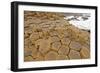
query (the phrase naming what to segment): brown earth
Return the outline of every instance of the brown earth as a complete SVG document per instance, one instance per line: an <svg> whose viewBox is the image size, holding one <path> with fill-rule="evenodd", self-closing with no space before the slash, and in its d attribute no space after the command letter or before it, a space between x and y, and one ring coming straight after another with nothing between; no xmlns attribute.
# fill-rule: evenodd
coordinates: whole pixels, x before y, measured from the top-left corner
<svg viewBox="0 0 100 73"><path fill-rule="evenodd" d="M82 30L69 23L68 21L64 19L64 15L61 13L40 12L26 11L24 13L24 60L25 62L30 61L37 61L54 60L62 60L79 59L86 59L90 58L90 32Z"/></svg>

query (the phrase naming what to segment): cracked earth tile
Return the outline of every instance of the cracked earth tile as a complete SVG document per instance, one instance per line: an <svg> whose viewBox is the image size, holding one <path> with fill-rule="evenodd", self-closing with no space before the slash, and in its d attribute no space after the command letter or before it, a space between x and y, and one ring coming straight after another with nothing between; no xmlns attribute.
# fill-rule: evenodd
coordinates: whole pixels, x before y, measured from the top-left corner
<svg viewBox="0 0 100 73"><path fill-rule="evenodd" d="M28 56L32 54L32 49L28 48L30 47L25 47L24 50L24 56Z"/></svg>
<svg viewBox="0 0 100 73"><path fill-rule="evenodd" d="M27 38L24 40L24 46L29 46L30 42L30 40L31 39Z"/></svg>
<svg viewBox="0 0 100 73"><path fill-rule="evenodd" d="M79 41L83 44L87 43L88 45L90 42L90 38L89 40L88 36L85 35L85 32L84 34L80 34L78 40L79 38Z"/></svg>
<svg viewBox="0 0 100 73"><path fill-rule="evenodd" d="M91 58L90 57L90 52L88 48L84 47L83 46L80 52L81 55L83 59Z"/></svg>
<svg viewBox="0 0 100 73"><path fill-rule="evenodd" d="M74 50L70 50L69 54L68 55L70 59L81 59L80 53Z"/></svg>
<svg viewBox="0 0 100 73"><path fill-rule="evenodd" d="M71 40L68 38L62 38L61 41L62 44L69 45L69 44Z"/></svg>
<svg viewBox="0 0 100 73"><path fill-rule="evenodd" d="M48 40L44 39L40 39L37 43L37 44L39 47L39 51L43 54L47 52L50 48L50 42L49 44Z"/></svg>
<svg viewBox="0 0 100 73"><path fill-rule="evenodd" d="M48 39L51 43L60 41L60 39L56 36L52 36L54 37L49 37L49 39Z"/></svg>
<svg viewBox="0 0 100 73"><path fill-rule="evenodd" d="M40 52L37 53L37 58L34 60L39 61L43 61L44 59L44 58Z"/></svg>
<svg viewBox="0 0 100 73"><path fill-rule="evenodd" d="M64 32L63 30L63 36L64 38L69 37L70 37L68 32L67 31L66 29Z"/></svg>
<svg viewBox="0 0 100 73"><path fill-rule="evenodd" d="M28 47L31 49L31 56L34 58L36 58L38 50L37 49L34 45L32 45Z"/></svg>
<svg viewBox="0 0 100 73"><path fill-rule="evenodd" d="M67 55L69 51L69 47L65 45L62 45L60 49L58 51L59 54L63 55Z"/></svg>
<svg viewBox="0 0 100 73"><path fill-rule="evenodd" d="M24 58L24 61L33 61L34 59L30 56L28 56Z"/></svg>
<svg viewBox="0 0 100 73"><path fill-rule="evenodd" d="M72 40L69 46L71 49L78 51L81 51L79 50L83 47L82 46L79 42L73 41Z"/></svg>
<svg viewBox="0 0 100 73"><path fill-rule="evenodd" d="M68 60L68 56L64 55L58 55L57 58L57 60Z"/></svg>
<svg viewBox="0 0 100 73"><path fill-rule="evenodd" d="M51 31L50 34L49 32L50 36L58 36L58 35L57 31L53 30L55 31Z"/></svg>
<svg viewBox="0 0 100 73"><path fill-rule="evenodd" d="M72 31L70 32L74 34L79 34L80 33L80 29L79 29L73 25L69 25L71 26L68 26L68 30Z"/></svg>
<svg viewBox="0 0 100 73"><path fill-rule="evenodd" d="M80 31L80 29L79 29L73 25L70 26L69 25L67 30L71 39L76 40L78 38Z"/></svg>
<svg viewBox="0 0 100 73"><path fill-rule="evenodd" d="M31 34L30 37L31 42L34 44L34 43L38 38L39 40L39 34L36 32L35 32Z"/></svg>
<svg viewBox="0 0 100 73"><path fill-rule="evenodd" d="M29 33L25 32L24 33L24 38L28 38L30 36Z"/></svg>
<svg viewBox="0 0 100 73"><path fill-rule="evenodd" d="M61 43L59 42L54 42L53 44L52 42L51 49L52 49L56 51L58 51L61 46Z"/></svg>
<svg viewBox="0 0 100 73"><path fill-rule="evenodd" d="M45 60L55 60L56 59L58 54L56 53L58 52L53 51L49 51L45 56Z"/></svg>

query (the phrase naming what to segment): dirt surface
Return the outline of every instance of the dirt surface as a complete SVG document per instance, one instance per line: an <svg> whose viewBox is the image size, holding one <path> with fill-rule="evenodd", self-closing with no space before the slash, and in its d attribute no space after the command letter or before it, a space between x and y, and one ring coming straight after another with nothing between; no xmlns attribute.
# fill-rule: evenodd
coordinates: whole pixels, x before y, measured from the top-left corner
<svg viewBox="0 0 100 73"><path fill-rule="evenodd" d="M63 13L59 13L39 12L25 11L24 14L24 60L25 62L32 61L38 61L55 60L62 60L79 59L86 59L90 58L90 32L85 31L78 28L71 24L66 20L65 21Z"/></svg>

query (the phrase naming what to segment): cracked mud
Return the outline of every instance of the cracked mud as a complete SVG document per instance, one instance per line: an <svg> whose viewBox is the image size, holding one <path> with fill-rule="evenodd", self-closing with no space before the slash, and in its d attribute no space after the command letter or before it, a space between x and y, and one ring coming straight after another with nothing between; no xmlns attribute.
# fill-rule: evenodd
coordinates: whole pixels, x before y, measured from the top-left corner
<svg viewBox="0 0 100 73"><path fill-rule="evenodd" d="M80 29L71 24L66 20L64 19L64 15L61 13L45 12L25 11L24 14L24 60L25 62L30 61L38 61L55 60L64 60L81 59L86 59L90 58L90 32Z"/></svg>

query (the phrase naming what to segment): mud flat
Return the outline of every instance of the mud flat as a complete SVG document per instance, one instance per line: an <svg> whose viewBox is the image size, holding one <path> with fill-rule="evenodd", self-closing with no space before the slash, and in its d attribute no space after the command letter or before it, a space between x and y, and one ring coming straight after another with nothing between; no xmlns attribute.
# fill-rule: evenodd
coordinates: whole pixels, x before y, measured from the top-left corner
<svg viewBox="0 0 100 73"><path fill-rule="evenodd" d="M24 60L25 62L32 61L39 61L56 60L64 60L81 59L86 59L90 58L90 32L85 31L76 27L68 22L68 21L64 19L64 17L63 13L39 12L25 11L24 14Z"/></svg>

